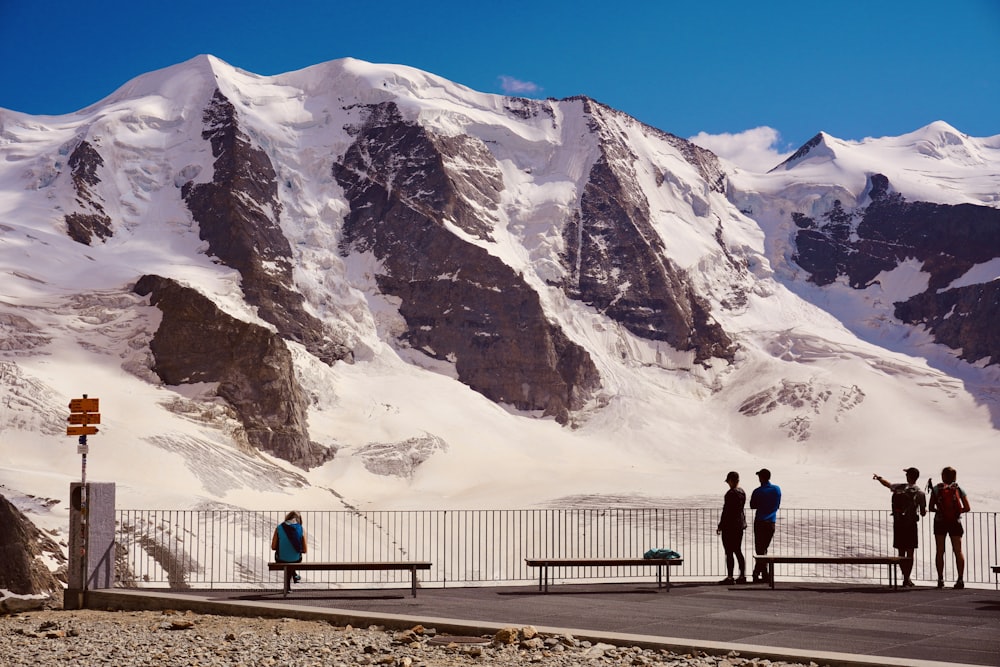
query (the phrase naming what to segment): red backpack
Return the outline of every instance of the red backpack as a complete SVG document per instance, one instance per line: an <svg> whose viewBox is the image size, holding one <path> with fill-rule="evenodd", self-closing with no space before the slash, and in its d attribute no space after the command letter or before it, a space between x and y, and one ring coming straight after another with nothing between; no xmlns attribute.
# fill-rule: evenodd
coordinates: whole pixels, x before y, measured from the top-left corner
<svg viewBox="0 0 1000 667"><path fill-rule="evenodd" d="M938 485L936 496L936 507L938 515L942 520L949 521L954 521L958 519L962 511L962 505L959 487L957 483L947 484L942 483Z"/></svg>

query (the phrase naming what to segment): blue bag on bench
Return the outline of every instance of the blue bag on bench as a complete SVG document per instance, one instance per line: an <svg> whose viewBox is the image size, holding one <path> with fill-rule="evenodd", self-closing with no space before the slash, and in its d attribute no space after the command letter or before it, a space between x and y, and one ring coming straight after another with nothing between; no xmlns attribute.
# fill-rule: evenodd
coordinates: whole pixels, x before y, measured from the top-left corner
<svg viewBox="0 0 1000 667"><path fill-rule="evenodd" d="M651 549L645 552L643 556L644 559L678 559L682 558L681 554L671 549L655 548L656 549Z"/></svg>

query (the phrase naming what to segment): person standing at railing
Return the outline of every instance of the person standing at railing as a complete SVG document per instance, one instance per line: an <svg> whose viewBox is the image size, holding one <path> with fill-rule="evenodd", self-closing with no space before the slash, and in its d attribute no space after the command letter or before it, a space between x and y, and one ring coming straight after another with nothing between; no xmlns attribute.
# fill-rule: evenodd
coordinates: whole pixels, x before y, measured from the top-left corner
<svg viewBox="0 0 1000 667"><path fill-rule="evenodd" d="M729 486L729 490L725 493L722 513L717 528L717 534L721 536L725 554L727 573L726 578L719 582L723 585L746 584L745 559L742 549L742 543L746 524L744 508L746 503L746 495L743 489L739 487L740 477L738 472L730 471L725 480ZM734 560L739 563L739 577L734 580Z"/></svg>
<svg viewBox="0 0 1000 667"><path fill-rule="evenodd" d="M781 500L781 488L771 483L771 473L768 469L764 468L756 472L760 485L751 493L750 508L756 510L754 522L754 546L756 555L766 555L775 533L777 513ZM753 583L768 583L768 577L765 565L758 562L754 565L753 576Z"/></svg>
<svg viewBox="0 0 1000 667"><path fill-rule="evenodd" d="M302 561L302 555L307 553L307 539L300 513L296 511L290 511L286 516L284 521L274 531L271 542L271 549L275 551L275 562L297 563ZM292 571L292 581L299 583L301 578L297 571Z"/></svg>
<svg viewBox="0 0 1000 667"><path fill-rule="evenodd" d="M949 466L941 471L942 482L932 488L929 503L929 511L934 512L933 530L936 544L935 563L938 576L937 588L944 588L943 574L944 568L945 536L950 536L951 542L956 564L957 578L953 588L964 589L965 558L962 547L963 527L961 523L961 514L971 510L971 506L966 494L957 483L957 471Z"/></svg>
<svg viewBox="0 0 1000 667"><path fill-rule="evenodd" d="M920 475L918 468L910 467L905 469L906 483L892 483L876 474L872 477L892 492L893 544L900 557L911 559L908 564L901 564L900 569L903 575L903 587L915 587L911 579L914 553L918 545L918 524L921 517L926 515L926 496L916 483Z"/></svg>

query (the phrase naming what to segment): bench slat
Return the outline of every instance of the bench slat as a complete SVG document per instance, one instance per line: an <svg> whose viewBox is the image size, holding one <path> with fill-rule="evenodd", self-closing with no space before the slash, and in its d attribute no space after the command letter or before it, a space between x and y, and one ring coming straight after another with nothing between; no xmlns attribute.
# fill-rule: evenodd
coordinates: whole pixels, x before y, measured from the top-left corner
<svg viewBox="0 0 1000 667"><path fill-rule="evenodd" d="M296 563L276 562L268 562L269 571L284 571L283 593L286 598L290 590L290 584L293 571L345 571L349 570L372 571L385 571L396 570L409 571L411 575L411 595L416 598L417 584L417 570L431 570L431 561L394 561L338 562L305 561Z"/></svg>
<svg viewBox="0 0 1000 667"><path fill-rule="evenodd" d="M912 559L895 556L835 557L814 556L754 556L760 562L787 563L843 564L899 564Z"/></svg>
<svg viewBox="0 0 1000 667"><path fill-rule="evenodd" d="M683 564L683 558L526 558L525 563L530 567L539 567L539 590L547 593L549 582L548 571L550 567L615 567L619 566L632 567L653 566L657 567L657 588L664 587L664 566L666 575L665 580L668 591L670 586L669 581L670 566L678 566Z"/></svg>
<svg viewBox="0 0 1000 667"><path fill-rule="evenodd" d="M431 562L422 561L406 562L326 562L305 561L297 563L268 562L269 570L275 571L289 568L299 570L335 570L339 571L348 570L409 570L413 569L426 570L431 569Z"/></svg>
<svg viewBox="0 0 1000 667"><path fill-rule="evenodd" d="M762 555L758 555L754 557L758 562L767 566L766 572L770 588L775 589L775 564L831 564L854 565L887 565L890 585L894 589L898 588L896 573L896 567L913 561L913 559L898 556L817 556Z"/></svg>
<svg viewBox="0 0 1000 667"><path fill-rule="evenodd" d="M533 559L525 559L525 563L530 567L551 566L632 566L655 565L666 565L671 566L683 564L683 558L673 559L659 558L655 559L635 558L543 558Z"/></svg>

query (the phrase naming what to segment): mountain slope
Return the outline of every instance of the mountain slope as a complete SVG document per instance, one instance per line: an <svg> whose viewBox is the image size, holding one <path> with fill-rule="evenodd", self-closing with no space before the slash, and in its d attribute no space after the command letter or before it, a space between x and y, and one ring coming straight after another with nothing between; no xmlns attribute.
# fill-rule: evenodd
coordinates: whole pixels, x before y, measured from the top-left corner
<svg viewBox="0 0 1000 667"><path fill-rule="evenodd" d="M67 400L83 393L102 398L103 425L92 441L88 476L120 484L118 496L129 505L266 507L524 505L572 494L647 496L671 503L718 492L725 471L768 464L796 505L871 506L885 500L870 482L871 468L957 466L992 504L1000 503L978 472L997 460L997 352L990 326L995 314L997 139L973 140L939 123L906 137L849 144L823 134L769 174L744 173L700 148L587 98L539 101L484 95L410 68L341 60L274 77L259 77L207 56L137 78L94 106L63 117L34 117L0 109L0 305L3 459L0 482L20 492L59 498L80 470L63 430ZM947 207L939 237L902 246L899 241L932 207ZM964 225L976 231L967 239L948 232ZM889 254L866 249L879 237Z"/></svg>

